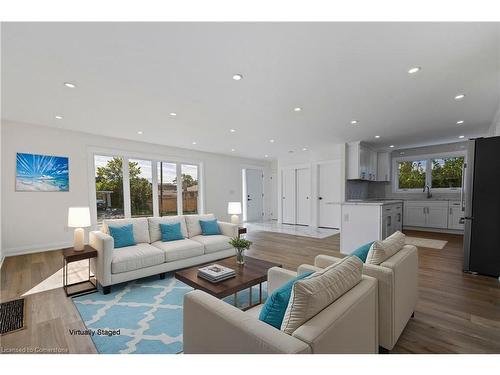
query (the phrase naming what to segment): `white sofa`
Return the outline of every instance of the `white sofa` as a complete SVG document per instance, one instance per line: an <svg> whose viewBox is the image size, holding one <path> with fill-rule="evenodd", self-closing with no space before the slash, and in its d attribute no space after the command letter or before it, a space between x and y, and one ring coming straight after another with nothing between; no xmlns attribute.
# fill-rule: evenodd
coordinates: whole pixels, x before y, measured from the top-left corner
<svg viewBox="0 0 500 375"><path fill-rule="evenodd" d="M363 263L363 274L378 279L378 300L379 338L380 352L384 353L393 349L407 323L414 313L418 297L418 252L416 247L412 245L404 245L400 250L379 265ZM318 255L315 259L315 268L305 264L299 267L299 273L324 268L342 259L324 255Z"/></svg>
<svg viewBox="0 0 500 375"><path fill-rule="evenodd" d="M297 328L292 334L288 334L258 319L263 304L253 308L245 312L200 290L192 291L184 296L184 328L183 332L184 350L185 354L255 354L292 353L376 353L378 349L377 282L374 278L363 275L360 282L324 309ZM268 295L298 274L295 272L276 267L268 271Z"/></svg>
<svg viewBox="0 0 500 375"><path fill-rule="evenodd" d="M163 278L166 272L217 260L235 255L235 249L228 243L231 238L238 236L238 225L218 221L221 235L202 236L199 220L206 220L215 219L214 214L207 215L192 215L140 218L105 220L100 231L92 231L89 236L89 244L98 251L98 257L92 260L91 267L105 295L110 292L110 286L118 283L158 274ZM114 240L109 234L108 226L118 226L132 224L136 245L114 249ZM160 223L176 223L181 222L181 230L185 238L181 240L162 242L161 238Z"/></svg>

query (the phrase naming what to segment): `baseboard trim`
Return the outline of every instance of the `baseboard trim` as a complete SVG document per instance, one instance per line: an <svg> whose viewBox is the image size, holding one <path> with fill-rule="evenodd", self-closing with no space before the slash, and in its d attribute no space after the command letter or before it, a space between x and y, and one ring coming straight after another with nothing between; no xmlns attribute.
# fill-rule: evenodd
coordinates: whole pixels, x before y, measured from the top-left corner
<svg viewBox="0 0 500 375"><path fill-rule="evenodd" d="M403 226L403 230L409 230L422 231L440 233L452 234L463 235L465 231L461 230L445 229L435 228L419 227L407 226Z"/></svg>
<svg viewBox="0 0 500 375"><path fill-rule="evenodd" d="M17 247L13 248L3 249L4 255L5 257L12 256L23 255L42 252L58 250L64 248L73 246L71 241L69 242L63 242L46 244L42 245L30 246Z"/></svg>

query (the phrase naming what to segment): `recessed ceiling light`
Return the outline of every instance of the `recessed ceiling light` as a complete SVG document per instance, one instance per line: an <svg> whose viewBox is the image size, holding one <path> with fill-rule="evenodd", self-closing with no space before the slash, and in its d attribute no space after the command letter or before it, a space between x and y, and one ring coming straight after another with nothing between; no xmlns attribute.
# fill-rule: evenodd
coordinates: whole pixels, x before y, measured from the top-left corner
<svg viewBox="0 0 500 375"><path fill-rule="evenodd" d="M198 143L195 141L193 141L192 144L195 145Z"/></svg>
<svg viewBox="0 0 500 375"><path fill-rule="evenodd" d="M267 153L266 155L264 155L265 158L269 158L268 157Z"/></svg>
<svg viewBox="0 0 500 375"><path fill-rule="evenodd" d="M458 122L457 120L457 125L460 125L464 123L464 121L463 120L459 120Z"/></svg>
<svg viewBox="0 0 500 375"><path fill-rule="evenodd" d="M392 148L396 147L393 145L388 146L391 148Z"/></svg>
<svg viewBox="0 0 500 375"><path fill-rule="evenodd" d="M235 133L237 131L234 129L230 129L230 130L231 133Z"/></svg>
<svg viewBox="0 0 500 375"><path fill-rule="evenodd" d="M354 125L359 123L359 121L357 120L351 120L351 122L350 123Z"/></svg>
<svg viewBox="0 0 500 375"><path fill-rule="evenodd" d="M63 118L63 116L57 115L54 117L58 120L62 120Z"/></svg>
<svg viewBox="0 0 500 375"><path fill-rule="evenodd" d="M378 139L381 137L379 135L375 135L375 138Z"/></svg>
<svg viewBox="0 0 500 375"><path fill-rule="evenodd" d="M462 139L466 136L462 135L461 135L457 138Z"/></svg>
<svg viewBox="0 0 500 375"><path fill-rule="evenodd" d="M303 150L301 151L307 151L307 148L305 147L301 149Z"/></svg>
<svg viewBox="0 0 500 375"><path fill-rule="evenodd" d="M459 94L455 96L454 99L457 100L462 100L465 96L465 94Z"/></svg>
<svg viewBox="0 0 500 375"><path fill-rule="evenodd" d="M421 67L412 67L412 68L408 70L409 75L410 74L413 74L419 72L421 69Z"/></svg>
<svg viewBox="0 0 500 375"><path fill-rule="evenodd" d="M168 114L173 117L177 116L177 113L176 112L172 112Z"/></svg>
<svg viewBox="0 0 500 375"><path fill-rule="evenodd" d="M143 131L137 131L137 134L142 135L143 133Z"/></svg>
<svg viewBox="0 0 500 375"><path fill-rule="evenodd" d="M233 80L234 80L238 81L242 79L243 77L243 75L241 74L235 74L232 76Z"/></svg>
<svg viewBox="0 0 500 375"><path fill-rule="evenodd" d="M235 149L233 148L230 150L233 152L235 152Z"/></svg>
<svg viewBox="0 0 500 375"><path fill-rule="evenodd" d="M269 141L270 143L274 143L276 141L274 139L270 139Z"/></svg>
<svg viewBox="0 0 500 375"><path fill-rule="evenodd" d="M69 82L65 82L64 85L69 88L75 88L76 86L76 84Z"/></svg>
<svg viewBox="0 0 500 375"><path fill-rule="evenodd" d="M295 112L299 112L302 111L302 108L300 107L296 107L293 109Z"/></svg>

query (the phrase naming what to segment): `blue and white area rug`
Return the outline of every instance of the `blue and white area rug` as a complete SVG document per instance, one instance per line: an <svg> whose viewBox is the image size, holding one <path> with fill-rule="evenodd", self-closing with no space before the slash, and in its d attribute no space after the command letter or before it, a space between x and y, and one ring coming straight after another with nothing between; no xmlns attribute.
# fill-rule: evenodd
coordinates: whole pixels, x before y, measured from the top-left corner
<svg viewBox="0 0 500 375"><path fill-rule="evenodd" d="M99 353L116 354L120 353L147 354L175 354L183 351L183 298L185 294L194 289L175 279L172 272L162 281L158 276L150 277L112 286L110 294L104 295L100 292L73 298L73 301L85 324L87 331L83 332L73 332L73 334L81 334L90 335ZM238 292L238 308L248 305L249 289ZM257 303L259 294L257 285L252 289L252 297L253 303ZM263 283L263 302L267 297L267 285ZM228 303L234 304L233 295L224 299Z"/></svg>

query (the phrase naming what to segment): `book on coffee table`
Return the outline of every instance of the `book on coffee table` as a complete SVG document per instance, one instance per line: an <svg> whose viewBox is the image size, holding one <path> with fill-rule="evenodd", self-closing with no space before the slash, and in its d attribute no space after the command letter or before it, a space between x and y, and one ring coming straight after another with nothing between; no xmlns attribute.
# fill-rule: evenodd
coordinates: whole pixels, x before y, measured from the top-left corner
<svg viewBox="0 0 500 375"><path fill-rule="evenodd" d="M211 282L217 282L225 280L232 277L237 276L233 269L216 264L213 264L208 266L198 269L198 276L207 280Z"/></svg>

